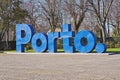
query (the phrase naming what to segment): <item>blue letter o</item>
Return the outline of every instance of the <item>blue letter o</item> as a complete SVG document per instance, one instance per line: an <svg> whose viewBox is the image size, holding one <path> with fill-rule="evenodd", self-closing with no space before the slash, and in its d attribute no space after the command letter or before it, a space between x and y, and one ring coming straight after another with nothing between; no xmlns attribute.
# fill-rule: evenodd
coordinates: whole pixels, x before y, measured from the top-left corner
<svg viewBox="0 0 120 80"><path fill-rule="evenodd" d="M46 51L47 47L47 36L45 34L41 33L36 33L32 38L32 45L33 49L37 52L42 52Z"/></svg>
<svg viewBox="0 0 120 80"><path fill-rule="evenodd" d="M80 52L84 53L88 53L92 51L93 51L94 47L95 49L96 41L96 37L91 31L85 30L81 30L83 31L78 32L75 37L74 40L74 44L76 49ZM84 42L84 39L88 40L87 41L87 43L85 46L83 42Z"/></svg>

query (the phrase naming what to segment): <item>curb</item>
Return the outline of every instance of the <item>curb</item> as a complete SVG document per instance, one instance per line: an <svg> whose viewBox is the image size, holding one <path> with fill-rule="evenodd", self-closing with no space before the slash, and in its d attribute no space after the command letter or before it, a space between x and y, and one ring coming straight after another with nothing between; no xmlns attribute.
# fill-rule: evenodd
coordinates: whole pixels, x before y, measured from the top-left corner
<svg viewBox="0 0 120 80"><path fill-rule="evenodd" d="M25 54L29 55L29 54L33 55L37 54L42 55L114 55L114 53L24 53L12 52L5 52L8 54L17 54L21 55Z"/></svg>

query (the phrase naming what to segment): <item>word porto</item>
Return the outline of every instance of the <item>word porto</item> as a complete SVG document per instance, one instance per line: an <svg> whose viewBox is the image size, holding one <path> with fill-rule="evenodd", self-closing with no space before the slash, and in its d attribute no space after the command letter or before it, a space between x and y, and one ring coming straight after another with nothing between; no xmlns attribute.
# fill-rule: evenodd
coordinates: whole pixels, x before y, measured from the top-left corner
<svg viewBox="0 0 120 80"><path fill-rule="evenodd" d="M72 31L71 24L63 24L62 27L62 32L48 32L48 34L42 33L35 33L35 32L32 26L27 24L17 24L16 27L16 51L19 52L24 52L25 50L25 46L27 43L31 43L32 47L35 52L39 52L41 53L46 51L47 49L49 53L53 53L57 52L57 40L58 38L62 39L62 41L64 52L71 53L75 53L73 52L77 51L81 53L89 53L93 51L95 48L97 53L104 53L106 50L106 45L103 43L98 43L97 45L97 39L93 32L92 32L88 30L82 30L75 34L75 33L76 32Z"/></svg>

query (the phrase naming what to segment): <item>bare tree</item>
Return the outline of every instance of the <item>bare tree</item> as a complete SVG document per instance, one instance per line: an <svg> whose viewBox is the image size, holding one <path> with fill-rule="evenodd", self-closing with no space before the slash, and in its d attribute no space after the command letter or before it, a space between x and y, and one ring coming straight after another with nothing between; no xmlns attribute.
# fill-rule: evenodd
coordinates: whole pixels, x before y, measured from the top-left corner
<svg viewBox="0 0 120 80"><path fill-rule="evenodd" d="M39 6L36 6L37 4L38 3L33 0L28 0L30 1L27 1L22 4L22 8L26 10L27 12L28 10L28 17L26 18L26 22L27 24L31 24L35 29L35 31L43 30L39 25L40 22L39 17L41 13L39 10L41 10L37 7ZM39 20L39 24L38 22Z"/></svg>
<svg viewBox="0 0 120 80"><path fill-rule="evenodd" d="M110 18L109 22L113 27L113 35L116 36L120 36L120 1L116 0L113 2L113 5L111 9L111 11L109 15L109 20Z"/></svg>
<svg viewBox="0 0 120 80"><path fill-rule="evenodd" d="M97 23L96 18L93 16L95 15L94 12L88 11L87 10L86 15L83 22L82 23L80 29L84 29L89 30L95 33L97 37L100 37L100 30Z"/></svg>
<svg viewBox="0 0 120 80"><path fill-rule="evenodd" d="M95 16L98 23L99 27L101 31L101 34L102 42L104 42L105 44L106 40L106 24L108 15L113 2L113 0L89 0L90 6L91 6L90 9L92 11L95 13Z"/></svg>
<svg viewBox="0 0 120 80"><path fill-rule="evenodd" d="M84 19L86 11L87 11L87 0L64 0L64 7L63 8L66 13L68 13L68 15L70 15L72 19L73 27L74 31L77 32L78 32L80 26Z"/></svg>
<svg viewBox="0 0 120 80"><path fill-rule="evenodd" d="M61 15L62 17L61 12L61 2L63 1L59 0L45 0L40 2L39 0L40 5L42 9L41 19L46 20L44 21L48 22L49 26L50 26L51 32L54 32L57 27L61 28L60 27L62 23L62 20Z"/></svg>

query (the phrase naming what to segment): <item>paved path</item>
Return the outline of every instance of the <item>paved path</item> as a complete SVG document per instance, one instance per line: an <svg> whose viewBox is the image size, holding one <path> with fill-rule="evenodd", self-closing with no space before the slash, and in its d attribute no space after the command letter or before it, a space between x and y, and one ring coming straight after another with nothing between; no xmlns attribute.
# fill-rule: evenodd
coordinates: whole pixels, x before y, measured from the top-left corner
<svg viewBox="0 0 120 80"><path fill-rule="evenodd" d="M44 55L34 54L36 55L28 54L30 55L25 54L21 55L11 54L0 54L0 80L120 80L120 55L69 55L65 54L61 55Z"/></svg>

